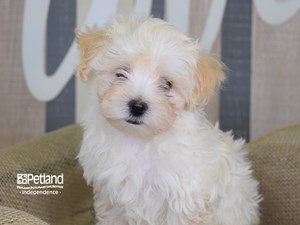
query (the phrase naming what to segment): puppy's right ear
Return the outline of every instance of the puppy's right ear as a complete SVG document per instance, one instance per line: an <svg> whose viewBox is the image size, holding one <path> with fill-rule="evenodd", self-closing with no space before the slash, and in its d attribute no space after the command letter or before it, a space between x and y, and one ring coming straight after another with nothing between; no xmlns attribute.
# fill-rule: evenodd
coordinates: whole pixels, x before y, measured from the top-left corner
<svg viewBox="0 0 300 225"><path fill-rule="evenodd" d="M80 61L77 70L78 73L80 78L85 81L88 79L88 74L89 74L91 70L90 63L91 59L96 56L99 52L103 51L104 48L110 38L108 34L104 31L97 29L93 28L95 29L87 29L87 31L86 32L76 31L76 41L79 46L80 52Z"/></svg>

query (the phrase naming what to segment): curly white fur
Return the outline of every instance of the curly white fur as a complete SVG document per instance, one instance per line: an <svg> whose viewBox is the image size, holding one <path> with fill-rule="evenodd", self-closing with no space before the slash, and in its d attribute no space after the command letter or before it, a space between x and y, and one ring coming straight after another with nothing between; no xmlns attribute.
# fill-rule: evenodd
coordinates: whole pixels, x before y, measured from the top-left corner
<svg viewBox="0 0 300 225"><path fill-rule="evenodd" d="M124 18L116 20L109 25L106 31L94 30L78 34L78 42L81 49L81 60L79 71L82 78L87 80L90 96L87 112L82 121L84 136L78 159L84 171L84 177L94 190L94 205L99 225L254 225L259 223L259 205L258 183L252 176L251 164L247 158L243 140L234 141L230 133L224 133L216 126L212 126L206 119L202 107L214 89L223 78L221 64L214 60L206 60L195 41L186 37L164 21L157 19ZM131 124L125 121L132 117L128 109L128 101L138 97L149 104L149 111L139 119L140 124ZM171 88L164 86L167 79L173 83ZM126 77L116 77L115 73L122 73Z"/></svg>

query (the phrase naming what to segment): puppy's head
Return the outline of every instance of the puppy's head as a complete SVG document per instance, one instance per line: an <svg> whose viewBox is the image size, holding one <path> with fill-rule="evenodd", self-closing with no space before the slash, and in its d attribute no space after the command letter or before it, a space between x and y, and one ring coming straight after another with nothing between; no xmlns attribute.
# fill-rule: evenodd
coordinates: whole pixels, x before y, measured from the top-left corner
<svg viewBox="0 0 300 225"><path fill-rule="evenodd" d="M91 80L97 87L96 95L100 103L100 113L116 128L126 133L139 136L151 136L169 129L183 110L196 110L205 104L224 78L221 63L217 60L201 53L197 42L185 36L163 20L151 18L145 19L130 17L132 18L119 18L109 24L105 30L93 29L77 33L77 42L80 48L81 56L78 71L81 80Z"/></svg>

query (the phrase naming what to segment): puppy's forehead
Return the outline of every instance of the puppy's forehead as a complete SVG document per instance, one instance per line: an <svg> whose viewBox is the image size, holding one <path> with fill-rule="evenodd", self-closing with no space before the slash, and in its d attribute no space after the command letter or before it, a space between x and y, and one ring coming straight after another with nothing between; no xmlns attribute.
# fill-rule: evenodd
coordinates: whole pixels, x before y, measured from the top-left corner
<svg viewBox="0 0 300 225"><path fill-rule="evenodd" d="M135 58L134 56L131 61L127 64L128 70L128 71L131 75L132 78L136 79L144 77L143 79L145 78L148 80L157 81L163 74L159 64L157 61L152 59L145 54L137 54Z"/></svg>
<svg viewBox="0 0 300 225"><path fill-rule="evenodd" d="M193 68L195 68L197 58L199 50L199 46L196 42L177 30L175 27L160 19L152 18L153 19L141 20L127 20L114 23L108 31L110 32L112 41L109 43L106 54L110 60L115 62L119 61L125 64L130 64L130 68L133 63L144 66L144 69L155 71L159 74L167 75L174 74L180 75L185 77L192 73Z"/></svg>

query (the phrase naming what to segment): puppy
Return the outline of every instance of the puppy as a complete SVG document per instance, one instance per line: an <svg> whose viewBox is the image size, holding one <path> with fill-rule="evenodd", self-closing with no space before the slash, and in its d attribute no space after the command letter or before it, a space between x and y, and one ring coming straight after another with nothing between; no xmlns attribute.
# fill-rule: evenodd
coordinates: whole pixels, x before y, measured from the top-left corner
<svg viewBox="0 0 300 225"><path fill-rule="evenodd" d="M94 195L94 205L98 225L253 225L259 222L259 205L258 183L252 176L251 164L247 159L243 140L234 141L230 133L224 133L207 121L202 109L224 78L222 63L215 59L202 53L197 41L187 37L165 21L155 18L119 17L108 24L105 30L93 29L77 33L77 40L80 50L80 60L78 71L80 78L86 82L89 90L89 95L87 111L82 121L84 132L83 142L78 158L88 184L93 185Z"/></svg>

